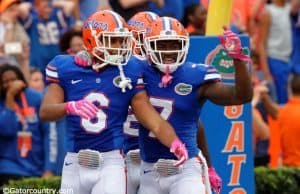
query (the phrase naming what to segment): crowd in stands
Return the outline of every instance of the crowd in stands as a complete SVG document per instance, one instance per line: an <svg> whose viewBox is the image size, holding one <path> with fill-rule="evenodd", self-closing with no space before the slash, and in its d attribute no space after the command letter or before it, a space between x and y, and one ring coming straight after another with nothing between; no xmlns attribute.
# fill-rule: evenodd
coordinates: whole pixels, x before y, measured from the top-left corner
<svg viewBox="0 0 300 194"><path fill-rule="evenodd" d="M69 54L73 55L84 48L81 32L81 28L89 15L100 9L111 9L119 13L127 20L140 11L150 10L161 16L170 16L176 18L182 22L191 36L205 36L206 17L209 4L209 0L51 0L1 0L0 7L0 131L0 186L12 178L17 179L24 177L39 176L46 177L56 175L60 175L66 147L64 143L68 138L65 134L66 129L64 120L49 123L41 122L38 116L38 111L42 96L45 90L45 67L54 56L61 54ZM251 40L253 81L255 89L252 105L253 109L253 141L255 156L255 164L274 167L281 166L300 166L300 144L298 140L300 132L299 120L300 116L300 4L299 0L233 0L231 30L241 34L248 34ZM23 120L29 120L21 124L17 124ZM16 95L21 97L15 102ZM30 127L31 134L26 133ZM23 107L19 111L18 107Z"/></svg>

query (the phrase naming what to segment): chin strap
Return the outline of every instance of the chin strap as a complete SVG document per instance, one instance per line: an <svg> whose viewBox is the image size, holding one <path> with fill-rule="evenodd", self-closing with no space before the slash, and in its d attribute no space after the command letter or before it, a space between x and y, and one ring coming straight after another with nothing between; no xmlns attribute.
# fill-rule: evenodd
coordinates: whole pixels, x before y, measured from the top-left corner
<svg viewBox="0 0 300 194"><path fill-rule="evenodd" d="M126 88L131 89L132 89L131 81L130 78L125 77L124 70L123 72L123 67L120 63L120 65L118 65L118 67L120 74L121 82L120 80L119 86L124 94L125 91L126 93Z"/></svg>
<svg viewBox="0 0 300 194"><path fill-rule="evenodd" d="M106 54L105 61L104 59L99 57L95 52L93 54L95 57L101 61L104 61L101 63L94 63L92 66L93 69L97 71L107 65L110 64L111 61L114 65L116 63L118 64L122 60L120 56L116 55L110 55L107 51L103 50L105 56Z"/></svg>
<svg viewBox="0 0 300 194"><path fill-rule="evenodd" d="M101 68L102 68L108 64L109 63L104 62L106 63L103 63L99 64L101 63L96 63L92 65L92 69L96 71L97 72L99 72Z"/></svg>
<svg viewBox="0 0 300 194"><path fill-rule="evenodd" d="M122 59L123 58L117 55L108 55L106 61L108 62L99 63L95 63L92 59L91 55L86 51L82 51L76 54L74 58L76 64L83 67L92 66L92 69L98 72L99 72L101 68L105 67L106 65L110 64L110 60L113 65L116 66L118 66L119 71L121 80L118 86L122 89L122 92L126 92L126 88L131 89L132 89L131 81L130 78L127 78L124 73L123 66L121 63ZM98 57L96 57L100 60L103 60ZM98 56L94 54L92 54L95 56Z"/></svg>
<svg viewBox="0 0 300 194"><path fill-rule="evenodd" d="M119 71L121 80L118 86L120 87L123 93L127 92L126 91L126 88L131 89L132 89L131 81L130 78L126 77L124 73L123 66L121 63L122 59L123 58L117 55L108 55L107 60L107 61L111 61L111 62L116 64L117 62L118 66L117 64ZM101 64L95 64L92 66L94 70L98 71L103 67L111 63L108 62L105 62Z"/></svg>
<svg viewBox="0 0 300 194"><path fill-rule="evenodd" d="M162 85L163 87L167 87L167 86L173 78L174 77L170 75L170 72L169 65L166 66L166 71L164 75L162 77L161 82L162 80Z"/></svg>
<svg viewBox="0 0 300 194"><path fill-rule="evenodd" d="M117 65L120 73L121 82L120 80L118 87L121 88L122 92L124 93L126 92L126 88L131 89L132 89L131 81L130 78L127 78L124 73L123 66L123 65L119 64L121 65ZM95 64L91 67L96 71L100 71L98 70L100 69L108 64L109 63L103 63L101 64Z"/></svg>

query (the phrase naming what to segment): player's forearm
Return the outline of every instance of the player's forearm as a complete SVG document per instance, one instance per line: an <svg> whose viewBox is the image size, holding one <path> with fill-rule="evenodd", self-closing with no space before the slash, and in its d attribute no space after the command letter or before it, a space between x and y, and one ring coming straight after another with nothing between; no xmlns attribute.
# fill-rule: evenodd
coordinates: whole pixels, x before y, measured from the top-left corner
<svg viewBox="0 0 300 194"><path fill-rule="evenodd" d="M248 102L251 101L253 95L253 91L250 74L246 65L245 62L238 60L234 60L235 66L235 88L234 97L236 101L236 104L243 104Z"/></svg>
<svg viewBox="0 0 300 194"><path fill-rule="evenodd" d="M66 103L60 103L56 104L42 104L42 105L39 112L40 117L42 121L54 121L58 120L62 118L66 115L65 104Z"/></svg>
<svg viewBox="0 0 300 194"><path fill-rule="evenodd" d="M131 106L134 113L138 121L147 129L154 133L155 135L165 146L170 147L173 141L178 138L172 126L160 116L150 103L149 99L146 93L147 92L139 92L139 93L135 95L131 102Z"/></svg>
<svg viewBox="0 0 300 194"><path fill-rule="evenodd" d="M39 111L40 117L43 121L55 121L61 118L66 115L65 105L64 100L64 92L62 87L61 89L61 86L55 83L51 83L50 85L49 83L48 89L45 95L43 100Z"/></svg>
<svg viewBox="0 0 300 194"><path fill-rule="evenodd" d="M157 128L155 128L151 129L151 130L159 140L161 143L170 148L172 143L175 139L179 139L176 134L172 126L166 121L162 120L159 124Z"/></svg>

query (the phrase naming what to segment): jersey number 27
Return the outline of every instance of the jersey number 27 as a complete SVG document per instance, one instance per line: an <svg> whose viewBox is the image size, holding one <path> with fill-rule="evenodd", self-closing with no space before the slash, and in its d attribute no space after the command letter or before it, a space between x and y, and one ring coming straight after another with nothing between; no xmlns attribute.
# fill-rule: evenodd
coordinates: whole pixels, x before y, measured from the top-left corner
<svg viewBox="0 0 300 194"><path fill-rule="evenodd" d="M150 101L151 103L156 109L160 114L163 119L168 120L170 117L173 111L173 101L168 99L163 99L155 97L150 97ZM132 122L138 122L135 116L132 114L133 115L128 115L126 122L124 124L124 133L130 135L137 136L138 134L138 129L130 127L134 125L129 124ZM151 131L149 134L150 137L155 137L155 136Z"/></svg>

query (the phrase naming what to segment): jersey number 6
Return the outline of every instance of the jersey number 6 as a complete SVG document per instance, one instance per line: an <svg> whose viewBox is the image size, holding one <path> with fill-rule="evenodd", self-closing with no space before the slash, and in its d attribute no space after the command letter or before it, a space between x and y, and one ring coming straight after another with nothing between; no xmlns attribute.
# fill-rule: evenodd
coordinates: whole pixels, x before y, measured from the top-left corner
<svg viewBox="0 0 300 194"><path fill-rule="evenodd" d="M90 133L99 133L105 129L106 129L107 125L107 115L103 110L100 109L104 108L107 108L109 105L109 99L102 93L89 93L84 99L90 102L96 103L95 104L99 107L101 107L99 110L95 119L87 120L89 119L81 119L81 125L83 126L84 130Z"/></svg>

